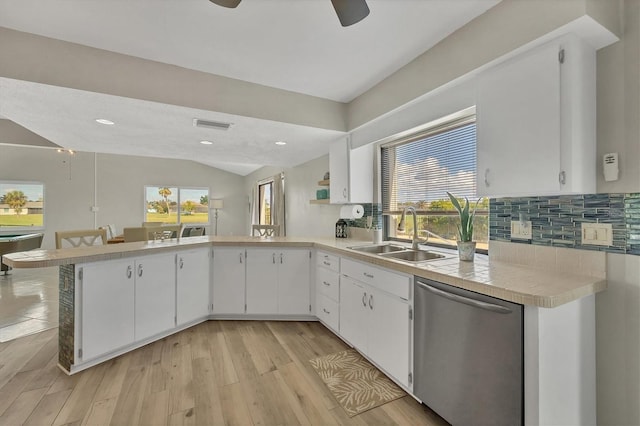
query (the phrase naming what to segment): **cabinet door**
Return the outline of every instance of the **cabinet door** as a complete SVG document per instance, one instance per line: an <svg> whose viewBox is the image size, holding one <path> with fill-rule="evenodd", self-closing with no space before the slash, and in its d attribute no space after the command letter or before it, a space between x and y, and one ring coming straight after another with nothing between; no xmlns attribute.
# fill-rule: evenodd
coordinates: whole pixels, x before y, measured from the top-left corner
<svg viewBox="0 0 640 426"><path fill-rule="evenodd" d="M80 328L82 356L82 360L88 360L130 344L134 342L134 295L135 291L134 262L127 260L117 260L89 264L81 266L83 277L80 290L81 308Z"/></svg>
<svg viewBox="0 0 640 426"><path fill-rule="evenodd" d="M241 314L245 312L245 250L238 248L215 248L213 254L213 313L218 314Z"/></svg>
<svg viewBox="0 0 640 426"><path fill-rule="evenodd" d="M277 257L278 265L278 313L283 314L310 314L310 250L280 250Z"/></svg>
<svg viewBox="0 0 640 426"><path fill-rule="evenodd" d="M348 171L349 161L349 145L347 139L341 139L330 144L330 199L332 204L343 204L349 202L349 175Z"/></svg>
<svg viewBox="0 0 640 426"><path fill-rule="evenodd" d="M278 311L278 276L279 252L272 250L251 249L247 251L246 307L246 313L251 314L276 314Z"/></svg>
<svg viewBox="0 0 640 426"><path fill-rule="evenodd" d="M364 285L352 279L345 276L340 276L340 301L339 330L342 337L355 347L366 353L367 339L367 310L367 306L369 293Z"/></svg>
<svg viewBox="0 0 640 426"><path fill-rule="evenodd" d="M177 289L176 293L177 301L176 306L177 324L180 325L205 317L209 314L210 265L209 248L200 248L202 249L178 252L177 267Z"/></svg>
<svg viewBox="0 0 640 426"><path fill-rule="evenodd" d="M175 253L146 256L136 259L135 272L135 339L138 341L154 335L171 329L175 327L176 303L175 293L176 289Z"/></svg>
<svg viewBox="0 0 640 426"><path fill-rule="evenodd" d="M529 195L544 193L558 193L561 187L559 182L561 138L560 119L560 65L558 57L559 48L557 44L551 44L519 56L484 72L478 79L477 118L477 186L479 195L488 196Z"/></svg>
<svg viewBox="0 0 640 426"><path fill-rule="evenodd" d="M396 296L390 295L370 287L368 290L367 307L369 314L367 323L368 327L367 355L388 373L404 385L408 386L410 342L410 331L409 306L407 302Z"/></svg>

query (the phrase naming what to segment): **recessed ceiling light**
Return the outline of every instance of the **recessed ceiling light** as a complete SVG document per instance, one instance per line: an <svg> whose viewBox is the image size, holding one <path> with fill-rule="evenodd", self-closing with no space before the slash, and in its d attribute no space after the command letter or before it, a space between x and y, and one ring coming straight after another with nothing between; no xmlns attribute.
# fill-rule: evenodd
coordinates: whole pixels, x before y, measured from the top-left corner
<svg viewBox="0 0 640 426"><path fill-rule="evenodd" d="M106 125L112 125L116 124L112 121L107 119L101 118L97 118L99 119L94 120L98 123Z"/></svg>
<svg viewBox="0 0 640 426"><path fill-rule="evenodd" d="M201 144L206 145L212 145L213 143L213 142L205 140L200 141Z"/></svg>
<svg viewBox="0 0 640 426"><path fill-rule="evenodd" d="M281 146L288 144L284 141L276 141L275 144Z"/></svg>

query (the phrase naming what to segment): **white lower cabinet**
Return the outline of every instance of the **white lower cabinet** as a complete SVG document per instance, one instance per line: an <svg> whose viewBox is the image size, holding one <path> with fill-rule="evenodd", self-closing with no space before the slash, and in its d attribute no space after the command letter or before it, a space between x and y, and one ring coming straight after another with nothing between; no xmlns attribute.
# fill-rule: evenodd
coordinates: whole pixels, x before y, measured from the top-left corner
<svg viewBox="0 0 640 426"><path fill-rule="evenodd" d="M135 260L135 328L134 335L136 342L168 330L175 327L175 317L176 313L175 306L176 301L175 290L175 253L146 256Z"/></svg>
<svg viewBox="0 0 640 426"><path fill-rule="evenodd" d="M245 310L245 248L233 247L235 248L215 248L213 251L213 314L244 314Z"/></svg>
<svg viewBox="0 0 640 426"><path fill-rule="evenodd" d="M272 314L277 312L278 308L278 261L276 252L268 249L247 249L246 299L246 314Z"/></svg>
<svg viewBox="0 0 640 426"><path fill-rule="evenodd" d="M304 315L311 315L310 296L310 268L311 250L289 249L279 251L280 263L278 266L278 314Z"/></svg>
<svg viewBox="0 0 640 426"><path fill-rule="evenodd" d="M335 332L339 334L339 302L340 298L339 281L340 262L338 257L324 252L318 252L316 256L315 280L316 296L316 315L324 324Z"/></svg>
<svg viewBox="0 0 640 426"><path fill-rule="evenodd" d="M342 267L351 262L351 266L342 269L340 280L340 335L367 356L387 373L405 386L409 387L410 361L410 304L408 300L365 283L344 274L345 270L356 272L358 276L378 277L391 272L378 268L343 259ZM395 286L390 287L402 294L409 294L409 278L394 273L395 277L388 277L393 281L406 283L406 291ZM365 272L358 271L361 265Z"/></svg>
<svg viewBox="0 0 640 426"><path fill-rule="evenodd" d="M83 360L88 360L113 351L154 335L167 331L175 327L175 253L146 256L134 259L109 261L79 265L80 277L79 297L82 301L79 325L81 338L77 344L79 348L78 357Z"/></svg>
<svg viewBox="0 0 640 426"><path fill-rule="evenodd" d="M81 273L81 277L76 277L76 282L81 282L80 286L76 287L78 300L81 300L79 328L79 342L76 337L76 345L79 349L78 358L83 359L91 359L100 355L134 343L134 297L135 291L134 260L122 260L106 261L82 265L76 270L77 274Z"/></svg>
<svg viewBox="0 0 640 426"><path fill-rule="evenodd" d="M342 276L340 284L340 335L358 349L367 352L368 329L367 320L369 313L367 303L367 293L364 284L358 282L346 276Z"/></svg>
<svg viewBox="0 0 640 426"><path fill-rule="evenodd" d="M396 296L387 294L369 287L369 296L368 301L369 313L368 317L367 352L368 356L405 386L409 386L410 360L409 350L410 346L410 310L408 302Z"/></svg>
<svg viewBox="0 0 640 426"><path fill-rule="evenodd" d="M283 249L277 248L275 249L247 249L246 286L246 314L270 314L305 315L310 315L309 295L310 277L310 250Z"/></svg>
<svg viewBox="0 0 640 426"><path fill-rule="evenodd" d="M206 317L209 313L210 299L210 248L202 248L177 253L176 286L176 314L178 326Z"/></svg>

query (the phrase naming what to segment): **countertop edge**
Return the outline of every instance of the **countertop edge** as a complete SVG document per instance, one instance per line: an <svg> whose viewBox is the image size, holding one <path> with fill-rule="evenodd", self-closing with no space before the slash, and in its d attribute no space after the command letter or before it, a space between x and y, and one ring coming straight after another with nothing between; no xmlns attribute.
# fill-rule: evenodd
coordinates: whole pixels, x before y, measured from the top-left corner
<svg viewBox="0 0 640 426"><path fill-rule="evenodd" d="M201 247L223 247L227 246L262 247L306 247L318 249L393 270L397 272L434 280L457 287L520 304L548 308L553 308L607 289L607 279L587 276L567 275L568 279L580 281L570 289L544 295L534 294L489 284L438 270L437 261L428 265L429 269L406 263L348 249L347 245L359 245L369 243L365 241L342 241L316 238L298 238L284 237L268 238L246 237L224 237L204 236L160 241L138 242L88 247L82 248L83 254L78 256L78 248L54 250L36 250L2 255L2 262L13 268L38 268L119 259L169 251L194 249ZM518 270L536 273L536 268L525 266L517 266Z"/></svg>

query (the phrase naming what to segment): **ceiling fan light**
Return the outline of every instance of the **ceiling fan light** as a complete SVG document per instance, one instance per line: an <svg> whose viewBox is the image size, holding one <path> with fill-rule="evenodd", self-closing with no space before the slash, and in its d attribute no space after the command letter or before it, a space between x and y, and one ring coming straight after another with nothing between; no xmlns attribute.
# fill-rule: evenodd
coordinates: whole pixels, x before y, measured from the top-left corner
<svg viewBox="0 0 640 426"><path fill-rule="evenodd" d="M236 8L242 0L209 0L213 3L220 6L228 8Z"/></svg>
<svg viewBox="0 0 640 426"><path fill-rule="evenodd" d="M345 27L352 25L360 21L369 15L370 10L365 0L331 0L333 6L342 26Z"/></svg>

